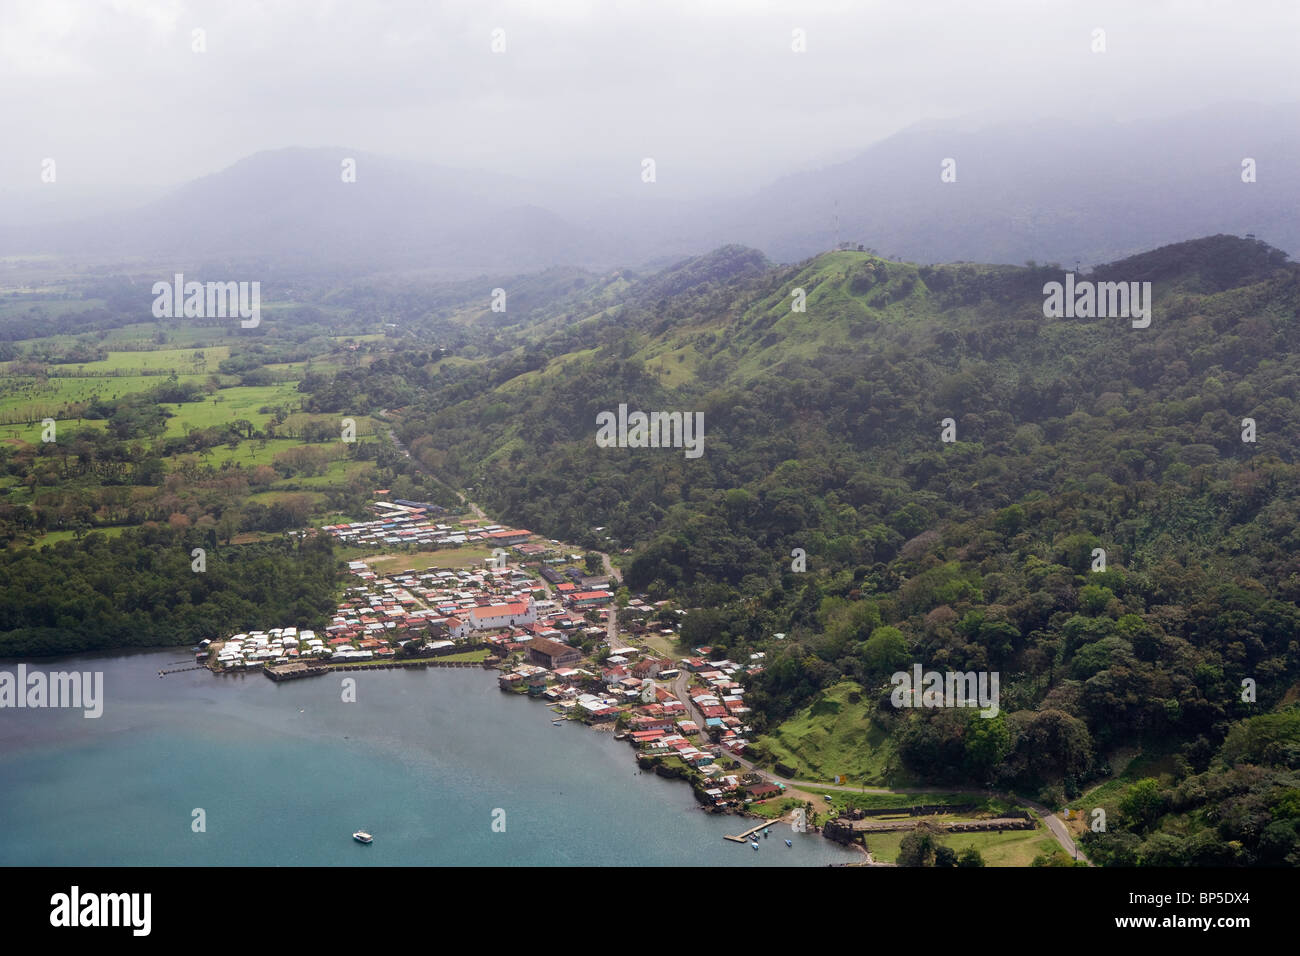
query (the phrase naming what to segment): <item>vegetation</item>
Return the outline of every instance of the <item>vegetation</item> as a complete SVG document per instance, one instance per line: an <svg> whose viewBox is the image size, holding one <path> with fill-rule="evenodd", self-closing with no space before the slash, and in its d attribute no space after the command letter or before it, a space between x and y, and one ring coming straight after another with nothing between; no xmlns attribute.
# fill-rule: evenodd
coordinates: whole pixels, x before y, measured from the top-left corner
<svg viewBox="0 0 1300 956"><path fill-rule="evenodd" d="M449 504L460 487L501 520L621 558L627 590L686 609L680 641L744 663L765 654L746 686L759 755L813 777L991 788L1107 812L1106 832L1083 834L1083 847L1101 864L1297 865L1300 635L1300 268L1263 242L1216 235L1095 268L1089 280L1153 283L1152 325L1135 330L1126 319L1044 319L1042 285L1063 278L1059 266L912 265L860 252L832 252L793 266L773 266L754 251L731 246L651 275L554 270L510 282L510 313L489 313L480 281L430 289L384 284L308 292L314 303L282 308L258 330L142 327L128 286L108 280L86 283L82 310L7 303L0 360L8 363L2 413L17 431L0 442L0 538L16 550L4 555L5 646L67 650L193 632L224 599L216 592L163 593L118 612L84 552L103 555L100 578L181 582L190 535L216 545L361 510L372 489ZM597 413L627 408L703 413L704 454L689 459L680 448L598 448L594 440ZM999 712L893 706L891 675L908 667L1000 674ZM151 574L137 537L98 538L88 530L167 524L167 575ZM277 542L262 576L275 579L315 553ZM266 389L265 403L224 420L213 408L242 389ZM226 581L238 610L257 606L256 575ZM35 554L23 549L49 531L86 535ZM360 440L346 445L333 436L342 416L356 419ZM55 406L59 442L40 442L40 420ZM79 621L104 615L114 624L97 637ZM47 584L35 572L53 559L68 563ZM1141 760L1117 776L1111 763L1136 752ZM386 439L391 426L412 458Z"/></svg>
<svg viewBox="0 0 1300 956"><path fill-rule="evenodd" d="M328 538L222 548L209 536L167 527L151 527L111 537L92 532L80 542L63 542L36 550L0 551L0 656L33 656L111 648L192 644L212 636L265 626L267 621L293 622L306 627L322 627L335 604L337 564ZM205 571L194 571L191 554L194 547L206 547Z"/></svg>
<svg viewBox="0 0 1300 956"><path fill-rule="evenodd" d="M746 694L768 755L820 775L842 773L1006 789L1061 805L1111 777L1110 756L1125 746L1171 754L1180 762L1165 789L1199 778L1240 722L1277 711L1300 675L1298 511L1300 269L1264 243L1221 236L1170 246L1093 270L1093 281L1152 281L1154 320L1146 330L1117 319L1044 319L1042 285L1062 277L1059 267L916 266L845 251L791 267L771 267L734 248L690 261L584 309L573 299L515 322L511 348L477 358L407 408L398 431L422 463L477 493L503 519L602 550L634 547L624 578L629 589L688 607L681 638L742 662L759 650L768 655ZM894 708L889 675L913 661L929 669L1000 673L1000 715L986 720L971 710ZM593 439L598 411L628 409L702 411L705 454L692 460L677 449L599 449ZM1232 861L1263 864L1289 839L1286 820L1269 834L1216 821L1209 842L1242 844ZM1288 758L1277 747L1246 753L1259 774L1283 773ZM1159 825L1182 847L1195 829L1181 810ZM791 310L793 289L807 292L807 312ZM849 683L862 695L851 710L840 697ZM1242 441L1245 418L1256 421L1258 441ZM940 441L943 420L954 421L957 441Z"/></svg>

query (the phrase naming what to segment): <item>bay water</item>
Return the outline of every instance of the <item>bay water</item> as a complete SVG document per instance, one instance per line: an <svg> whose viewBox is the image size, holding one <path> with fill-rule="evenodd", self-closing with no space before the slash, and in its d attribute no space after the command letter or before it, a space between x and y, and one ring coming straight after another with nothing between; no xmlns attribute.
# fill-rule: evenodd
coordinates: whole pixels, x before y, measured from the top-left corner
<svg viewBox="0 0 1300 956"><path fill-rule="evenodd" d="M777 823L758 850L722 839L753 822L700 811L687 784L638 772L630 746L609 734L568 722L553 726L554 715L543 703L498 691L495 672L476 668L355 671L276 683L259 674L217 677L202 669L157 677L158 669L193 663L185 648L98 654L28 663L29 670L103 672L103 716L92 720L71 709L0 709L0 865L284 865L731 866L818 865L858 861L862 857L815 834L797 834ZM350 838L358 828L373 833L374 843L365 847ZM355 702L344 702L343 678L355 678ZM15 661L0 667L15 674Z"/></svg>

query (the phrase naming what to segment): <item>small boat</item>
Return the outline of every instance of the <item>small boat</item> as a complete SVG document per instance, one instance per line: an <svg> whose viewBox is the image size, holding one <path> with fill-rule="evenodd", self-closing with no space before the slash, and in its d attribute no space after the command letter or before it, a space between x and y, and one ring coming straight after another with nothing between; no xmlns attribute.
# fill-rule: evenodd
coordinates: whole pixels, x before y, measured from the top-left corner
<svg viewBox="0 0 1300 956"><path fill-rule="evenodd" d="M789 839L785 839L785 843L787 847L792 847L792 841Z"/></svg>
<svg viewBox="0 0 1300 956"><path fill-rule="evenodd" d="M373 842L373 837L368 832L362 831L357 831L352 835L354 840L363 844L369 844Z"/></svg>
<svg viewBox="0 0 1300 956"><path fill-rule="evenodd" d="M759 850L759 844L756 842L751 842L751 845L754 850L757 851Z"/></svg>

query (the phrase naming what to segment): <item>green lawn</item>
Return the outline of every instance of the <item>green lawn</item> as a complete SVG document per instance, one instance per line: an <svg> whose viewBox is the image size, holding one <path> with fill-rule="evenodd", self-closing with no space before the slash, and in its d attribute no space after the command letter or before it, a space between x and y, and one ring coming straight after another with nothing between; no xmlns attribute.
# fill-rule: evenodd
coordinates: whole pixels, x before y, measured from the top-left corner
<svg viewBox="0 0 1300 956"><path fill-rule="evenodd" d="M828 688L818 700L778 726L772 733L759 737L758 743L772 753L776 760L796 769L795 778L828 782L836 775L848 774L852 783L883 786L885 768L891 752L886 733L871 723L870 714L875 702L856 683L845 681Z"/></svg>
<svg viewBox="0 0 1300 956"><path fill-rule="evenodd" d="M251 421L257 428L263 428L272 416L270 412L260 413L258 408L282 405L295 410L301 401L296 381L265 386L239 386L222 389L204 401L163 405L174 416L167 421L166 436L182 436L192 429L208 428L241 419Z"/></svg>
<svg viewBox="0 0 1300 956"><path fill-rule="evenodd" d="M29 377L23 378L5 377L0 372L0 416L17 413L29 418L60 417L65 406L71 403L87 402L96 397L110 401L153 388L163 383L165 379L159 376L132 375L107 378L51 378L44 381ZM203 375L179 375L178 381L202 384L208 377Z"/></svg>
<svg viewBox="0 0 1300 956"><path fill-rule="evenodd" d="M62 364L51 367L62 372L83 372L91 374L127 370L170 370L180 374L199 374L217 371L218 362L228 359L231 351L229 346L218 346L198 349L190 347L182 348L162 348L146 351L109 351L107 359L91 362Z"/></svg>
<svg viewBox="0 0 1300 956"><path fill-rule="evenodd" d="M392 553L356 548L341 548L338 552L341 559L346 561L363 560L378 574L390 574L414 569L419 570L432 567L442 569L465 567L482 567L492 549L484 547L472 547L467 545L463 547L411 553Z"/></svg>
<svg viewBox="0 0 1300 956"><path fill-rule="evenodd" d="M74 540L75 534L71 529L48 532L35 540L33 546L38 548L44 545L48 545L67 540ZM91 529L96 533L111 537L119 535L125 530L127 530L125 526L110 526L101 528Z"/></svg>
<svg viewBox="0 0 1300 956"><path fill-rule="evenodd" d="M1041 828L1035 830L979 833L943 834L939 841L958 852L973 846L980 852L988 866L1030 866L1035 856L1049 852L1058 845L1051 835ZM867 834L867 847L876 860L884 862L896 862L902 838L907 835L906 831Z"/></svg>
<svg viewBox="0 0 1300 956"><path fill-rule="evenodd" d="M436 658L435 660L453 662L469 662L480 663L488 658L490 652L486 649L479 650L448 655Z"/></svg>

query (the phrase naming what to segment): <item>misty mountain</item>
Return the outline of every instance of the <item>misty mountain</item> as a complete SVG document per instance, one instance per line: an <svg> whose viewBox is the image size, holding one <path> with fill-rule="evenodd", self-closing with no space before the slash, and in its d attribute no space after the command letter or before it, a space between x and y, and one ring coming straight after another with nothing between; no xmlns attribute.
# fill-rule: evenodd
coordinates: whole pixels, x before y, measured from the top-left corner
<svg viewBox="0 0 1300 956"><path fill-rule="evenodd" d="M1049 262L1095 264L1201 234L1252 234L1293 255L1300 253L1300 109L1292 107L1217 107L1158 121L1057 120L982 127L959 121L914 126L876 144L849 161L783 178L747 198L688 202L663 196L652 183L611 196L505 176L372 156L348 149L289 149L259 153L136 209L38 227L0 226L0 254L50 252L83 257L137 257L185 262L328 269L354 274L418 269L448 276L534 271L557 265L596 268L660 264L733 242L757 248L775 261L796 262L845 242L911 261ZM342 182L340 161L357 158L356 183ZM1257 182L1242 182L1242 161L1255 159ZM955 160L955 182L941 181L941 163Z"/></svg>
<svg viewBox="0 0 1300 956"><path fill-rule="evenodd" d="M796 261L845 241L875 249L883 255L924 262L972 261L1020 264L1028 260L1094 264L1198 235L1251 233L1294 256L1300 252L1300 107L1216 107L1163 120L1122 123L1060 120L964 130L957 123L917 126L885 140L848 162L777 181L746 202L711 237L715 242L744 241L780 261ZM1255 158L1257 182L1242 182L1242 160ZM955 159L956 180L941 182L941 162Z"/></svg>
<svg viewBox="0 0 1300 956"><path fill-rule="evenodd" d="M315 265L357 273L430 267L453 275L508 267L516 272L569 263L601 261L599 237L535 203L540 197L537 187L508 177L371 156L349 149L293 149L255 154L222 171L187 184L156 201L129 212L97 216L78 223L0 232L0 247L13 252L51 252L79 256L121 256L189 262L221 260L233 266L272 262L289 267ZM342 180L344 157L356 159L355 182Z"/></svg>

